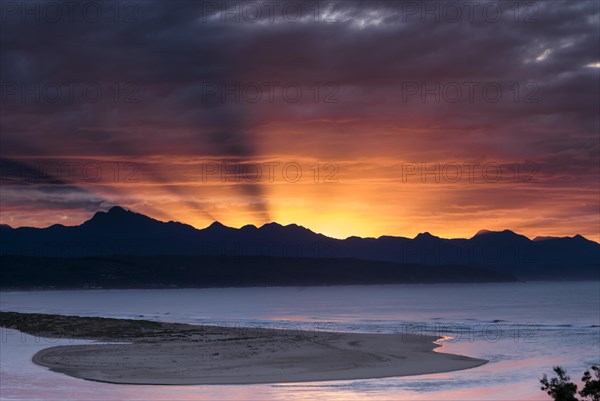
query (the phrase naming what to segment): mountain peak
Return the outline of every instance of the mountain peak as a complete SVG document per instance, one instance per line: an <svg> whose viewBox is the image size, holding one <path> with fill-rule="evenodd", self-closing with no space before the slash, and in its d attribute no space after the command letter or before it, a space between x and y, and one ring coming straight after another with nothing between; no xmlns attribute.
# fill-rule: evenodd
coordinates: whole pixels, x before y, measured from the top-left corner
<svg viewBox="0 0 600 401"><path fill-rule="evenodd" d="M413 239L437 239L440 237L435 236L428 232L422 232L424 233L420 233Z"/></svg>
<svg viewBox="0 0 600 401"><path fill-rule="evenodd" d="M520 234L515 233L515 232L508 229L505 229L501 231L494 231L485 229L481 229L483 230L480 230L475 234L473 238L475 237L488 235L492 235L513 236L519 236Z"/></svg>
<svg viewBox="0 0 600 401"><path fill-rule="evenodd" d="M260 228L280 228L284 227L280 224L276 222L269 222L271 223L266 223L262 226Z"/></svg>
<svg viewBox="0 0 600 401"><path fill-rule="evenodd" d="M145 224L149 222L156 222L156 220L142 214L131 211L119 206L113 206L107 212L96 212L91 219L83 223L83 226L90 227L94 226L99 227L111 227L114 229L118 229L135 224Z"/></svg>
<svg viewBox="0 0 600 401"><path fill-rule="evenodd" d="M523 243L530 242L531 240L525 236L514 232L510 230L506 229L502 231L479 230L471 239L472 240L487 242L493 242L500 241L506 243L511 243L517 241Z"/></svg>
<svg viewBox="0 0 600 401"><path fill-rule="evenodd" d="M228 228L228 227L218 221L215 221L209 225L206 229L211 229L211 230Z"/></svg>
<svg viewBox="0 0 600 401"><path fill-rule="evenodd" d="M110 208L106 213L110 215L114 215L125 214L129 212L129 211L124 208L120 206L114 206Z"/></svg>
<svg viewBox="0 0 600 401"><path fill-rule="evenodd" d="M574 235L576 236L570 237L574 240L581 241L590 242L590 240L589 240L583 236L579 234Z"/></svg>
<svg viewBox="0 0 600 401"><path fill-rule="evenodd" d="M100 219L111 218L120 217L124 216L138 214L119 206L112 206L105 212L100 211L95 213L91 220L102 218Z"/></svg>
<svg viewBox="0 0 600 401"><path fill-rule="evenodd" d="M583 236L579 234L577 234L571 237L565 236L561 237L553 236L540 236L536 237L533 241L538 242L552 240L569 240L574 241L572 240L579 241L590 241Z"/></svg>
<svg viewBox="0 0 600 401"><path fill-rule="evenodd" d="M567 237L546 236L538 236L533 239L534 242L538 242L552 240L567 238Z"/></svg>

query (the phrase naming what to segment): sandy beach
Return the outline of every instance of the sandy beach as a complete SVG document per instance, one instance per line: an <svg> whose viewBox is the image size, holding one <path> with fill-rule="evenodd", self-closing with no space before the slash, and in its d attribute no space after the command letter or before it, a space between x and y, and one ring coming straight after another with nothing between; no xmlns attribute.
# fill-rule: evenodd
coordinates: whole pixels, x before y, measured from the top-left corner
<svg viewBox="0 0 600 401"><path fill-rule="evenodd" d="M434 351L437 337L408 334L375 334L341 333L330 330L307 331L264 328L233 328L119 319L94 318L2 312L0 316L0 326L12 328L31 334L49 337L80 338L119 342L119 344L99 344L50 347L39 351L33 358L33 362L57 372L88 380L125 384L236 384L281 383L315 381L377 378L445 372L476 367L486 363L484 360Z"/></svg>

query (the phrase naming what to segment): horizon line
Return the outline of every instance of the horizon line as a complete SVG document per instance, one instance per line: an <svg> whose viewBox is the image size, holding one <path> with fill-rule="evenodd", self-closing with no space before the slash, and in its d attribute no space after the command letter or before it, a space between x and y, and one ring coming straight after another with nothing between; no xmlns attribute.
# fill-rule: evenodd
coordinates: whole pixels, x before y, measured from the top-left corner
<svg viewBox="0 0 600 401"><path fill-rule="evenodd" d="M189 226L198 231L205 230L216 224L231 229L240 230L246 227L252 227L259 229L269 225L277 225L283 227L295 226L309 231L315 234L338 240L346 240L350 238L371 239L378 239L386 237L400 238L413 240L421 236L430 236L438 239L447 240L469 240L484 234L509 232L515 235L523 237L533 242L537 242L554 239L571 239L580 237L586 240L600 245L600 243L585 237L578 233L571 236L537 236L532 238L507 228L500 230L496 230L480 229L472 236L468 238L464 237L446 238L432 234L428 231L420 232L413 238L396 235L391 235L383 234L377 237L361 237L357 235L352 235L342 238L332 236L318 232L297 223L291 223L286 225L273 221L264 224L260 226L252 224L248 224L238 227L229 226L224 224L217 220L204 227L200 228L181 221L169 220L170 221L159 220L150 216L120 205L114 205L105 210L99 210L93 213L92 217L84 221L78 225L71 225L67 226L57 223L44 227L40 227L24 226L14 227L8 224L0 223L0 226L5 226L14 229L19 229L26 228L43 230L54 226L71 227L78 227L92 220L98 213L107 214L114 210L121 210L148 218L161 223L175 223Z"/></svg>

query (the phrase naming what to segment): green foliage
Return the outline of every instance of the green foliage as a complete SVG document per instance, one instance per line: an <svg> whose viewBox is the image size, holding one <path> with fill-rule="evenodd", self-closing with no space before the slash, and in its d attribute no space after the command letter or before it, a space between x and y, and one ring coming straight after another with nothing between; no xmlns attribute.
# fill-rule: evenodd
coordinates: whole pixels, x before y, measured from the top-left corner
<svg viewBox="0 0 600 401"><path fill-rule="evenodd" d="M563 368L557 365L553 369L556 376L549 380L545 373L540 381L542 385L541 389L551 396L554 401L600 401L600 368L597 366L592 366L593 375L589 370L585 371L582 380L584 384L584 388L577 394L584 398L580 399L576 398L577 390L577 385L573 383Z"/></svg>

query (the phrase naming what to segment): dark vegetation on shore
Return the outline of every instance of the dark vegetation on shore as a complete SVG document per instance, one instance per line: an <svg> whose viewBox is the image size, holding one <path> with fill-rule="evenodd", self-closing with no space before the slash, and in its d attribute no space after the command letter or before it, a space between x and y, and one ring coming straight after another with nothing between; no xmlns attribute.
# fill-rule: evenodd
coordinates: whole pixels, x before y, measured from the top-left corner
<svg viewBox="0 0 600 401"><path fill-rule="evenodd" d="M8 312L0 312L0 327L17 330L35 336L53 338L102 340L103 341L152 341L209 341L213 337L218 337L220 341L248 338L250 333L254 339L259 334L269 333L256 330L244 331L239 328L223 327L208 325L193 325L181 323L169 323L145 320L95 317L70 316L47 314Z"/></svg>
<svg viewBox="0 0 600 401"><path fill-rule="evenodd" d="M600 401L600 366L592 366L590 370L585 371L581 379L583 383L583 388L578 392L578 388L577 384L573 383L567 374L566 370L559 366L555 366L553 370L556 376L549 379L545 373L540 381L542 385L541 390L546 392L555 401ZM577 394L582 397L577 399Z"/></svg>
<svg viewBox="0 0 600 401"><path fill-rule="evenodd" d="M131 288L193 288L216 287L281 286L362 285L387 284L513 282L518 281L511 274L496 272L492 270L466 266L432 266L346 259L282 258L258 256L130 256L67 258L13 256L0 256L0 289L55 289L100 288L118 289Z"/></svg>

